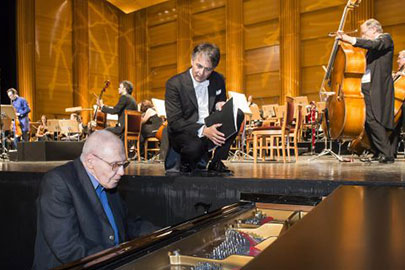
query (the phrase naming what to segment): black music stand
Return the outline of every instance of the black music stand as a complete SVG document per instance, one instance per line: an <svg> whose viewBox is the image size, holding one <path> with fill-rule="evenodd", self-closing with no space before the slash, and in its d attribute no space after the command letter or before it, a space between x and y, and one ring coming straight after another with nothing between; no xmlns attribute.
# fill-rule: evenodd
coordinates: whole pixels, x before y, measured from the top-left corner
<svg viewBox="0 0 405 270"><path fill-rule="evenodd" d="M332 140L330 137L330 127L329 122L328 111L327 106L324 110L323 116L325 121L326 121L326 129L324 133L326 132L325 139L325 148L316 156L310 159L310 161L316 160L317 159L323 156L330 155L334 157L336 159L342 162L346 161L340 156L340 153L341 145L339 142L339 150L338 154L332 151ZM323 92L323 93L326 97L326 102L329 97L330 96L335 95L335 92ZM328 141L329 143L329 148L328 145Z"/></svg>

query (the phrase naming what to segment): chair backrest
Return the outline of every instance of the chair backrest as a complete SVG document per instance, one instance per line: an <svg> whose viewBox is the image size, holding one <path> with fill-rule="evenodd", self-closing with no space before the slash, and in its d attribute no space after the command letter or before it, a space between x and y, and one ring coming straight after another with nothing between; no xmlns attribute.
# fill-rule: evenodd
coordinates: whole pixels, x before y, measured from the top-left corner
<svg viewBox="0 0 405 270"><path fill-rule="evenodd" d="M295 102L294 98L286 96L286 111L285 115L286 119L286 123L287 125L291 125L294 120L296 106L295 108Z"/></svg>
<svg viewBox="0 0 405 270"><path fill-rule="evenodd" d="M271 119L277 118L277 107L280 105L276 104L270 104L268 105L264 105L262 106L263 114L264 119L273 118Z"/></svg>
<svg viewBox="0 0 405 270"><path fill-rule="evenodd" d="M252 113L251 119L249 119L253 121L256 120L261 120L260 111L258 105L254 104L253 104L249 107Z"/></svg>
<svg viewBox="0 0 405 270"><path fill-rule="evenodd" d="M142 120L141 122L142 115L141 117L141 112L128 110L125 110L125 133L133 133L140 134L141 130Z"/></svg>

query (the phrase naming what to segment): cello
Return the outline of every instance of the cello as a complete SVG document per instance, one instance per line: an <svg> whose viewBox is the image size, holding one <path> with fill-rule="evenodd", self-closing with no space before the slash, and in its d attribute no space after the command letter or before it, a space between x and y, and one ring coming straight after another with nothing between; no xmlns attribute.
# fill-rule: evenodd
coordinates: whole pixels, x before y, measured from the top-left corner
<svg viewBox="0 0 405 270"><path fill-rule="evenodd" d="M106 114L102 112L101 111L98 105L97 105L96 109L95 109L93 117L92 122L95 123L93 130L100 130L105 128L106 126ZM110 85L110 81L108 80L107 80L104 82L104 86L100 92L99 96L97 97L100 101L101 100L103 95L106 90Z"/></svg>
<svg viewBox="0 0 405 270"><path fill-rule="evenodd" d="M332 140L352 140L359 137L363 130L366 116L364 98L361 89L361 80L366 68L366 53L364 49L354 47L351 45L335 39L332 51L320 90L320 94L321 100L326 100L326 107L328 112L329 128L329 134ZM360 4L361 0L348 0L346 5L337 31L343 31L347 16L349 11L352 10Z"/></svg>

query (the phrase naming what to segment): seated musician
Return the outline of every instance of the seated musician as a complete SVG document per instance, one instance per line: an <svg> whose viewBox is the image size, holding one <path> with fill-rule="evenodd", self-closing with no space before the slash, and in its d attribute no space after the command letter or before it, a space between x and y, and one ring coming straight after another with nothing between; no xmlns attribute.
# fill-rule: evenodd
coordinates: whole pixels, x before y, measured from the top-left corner
<svg viewBox="0 0 405 270"><path fill-rule="evenodd" d="M146 139L155 137L158 130L161 126L163 122L162 118L160 118L155 110L151 101L149 100L145 100L141 102L140 110L142 114L142 125L140 142L141 146L141 154L143 155L144 148L144 144ZM168 147L167 143L165 143L165 140L162 140L160 144L160 148L163 149L161 148L167 149Z"/></svg>
<svg viewBox="0 0 405 270"><path fill-rule="evenodd" d="M233 173L221 161L227 158L229 149L237 134L235 134L226 140L223 133L217 130L222 124L215 124L208 127L205 124L205 118L216 110L220 110L225 103L226 99L226 91L224 79L222 75L214 71L218 64L220 59L220 53L219 49L216 45L208 43L203 43L196 46L192 53L191 68L169 79L166 84L165 103L168 125L168 131L170 143L174 150L180 154L181 158L181 164L180 171L184 173L188 173L192 172L196 169L204 169L209 159L209 141L218 146L208 168L211 171L222 173ZM241 110L238 110L237 126L239 131L244 116Z"/></svg>
<svg viewBox="0 0 405 270"><path fill-rule="evenodd" d="M51 139L51 135L48 129L47 123L47 119L46 115L42 115L41 118L41 122L37 129L36 135L37 141L48 141Z"/></svg>
<svg viewBox="0 0 405 270"><path fill-rule="evenodd" d="M337 38L356 47L367 49L367 62L366 71L362 79L362 94L363 92L366 108L366 123L365 127L374 153L372 159L384 163L393 163L396 145L392 144L388 135L387 131L394 129L394 89L392 77L392 65L394 48L394 44L390 34L384 33L380 22L374 19L370 19L361 24L361 32L362 38L352 37L340 32L337 33Z"/></svg>
<svg viewBox="0 0 405 270"><path fill-rule="evenodd" d="M145 100L141 102L140 110L142 114L142 121L141 140L141 144L147 138L153 137L155 136L157 131L162 124L162 120L157 114L157 113L154 108L152 102L148 100Z"/></svg>
<svg viewBox="0 0 405 270"><path fill-rule="evenodd" d="M137 105L135 100L132 94L133 89L133 85L130 81L124 80L119 84L118 92L120 96L118 103L113 107L108 106L104 105L103 100L97 99L97 105L101 107L101 111L105 113L112 114L117 114L119 119L117 125L114 127L107 128L107 129L123 139L123 135L125 128L125 110L132 110L137 111Z"/></svg>

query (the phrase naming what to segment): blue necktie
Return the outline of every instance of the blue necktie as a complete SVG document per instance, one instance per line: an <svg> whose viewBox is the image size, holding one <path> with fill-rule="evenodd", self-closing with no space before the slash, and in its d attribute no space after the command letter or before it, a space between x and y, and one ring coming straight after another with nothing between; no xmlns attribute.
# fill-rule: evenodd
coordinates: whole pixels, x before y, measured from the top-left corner
<svg viewBox="0 0 405 270"><path fill-rule="evenodd" d="M118 231L114 218L113 214L109 205L105 190L101 185L98 185L96 189L96 192L101 202L108 219L114 231L114 239L115 245L118 245L119 241Z"/></svg>

